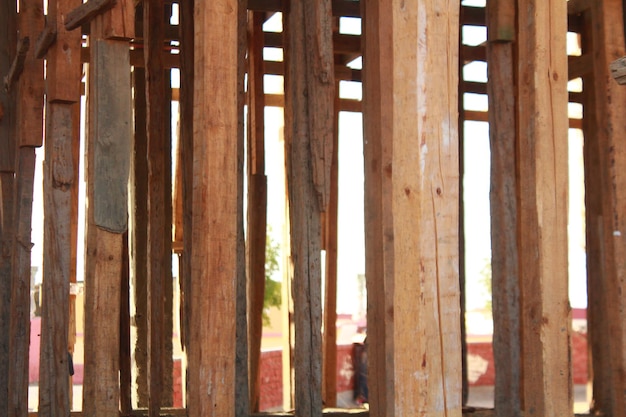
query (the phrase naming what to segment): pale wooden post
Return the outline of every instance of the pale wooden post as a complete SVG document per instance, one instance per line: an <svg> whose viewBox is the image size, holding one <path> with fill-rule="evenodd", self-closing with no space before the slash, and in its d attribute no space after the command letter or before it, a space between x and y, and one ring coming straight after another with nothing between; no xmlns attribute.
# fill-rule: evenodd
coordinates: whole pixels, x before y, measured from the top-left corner
<svg viewBox="0 0 626 417"><path fill-rule="evenodd" d="M517 168L519 172L518 211L518 249L521 298L522 378L522 409L525 414L549 417L572 415L571 364L569 345L570 311L568 298L567 217L568 182L567 135L568 127L567 104L567 75L566 38L567 26L566 3L558 1L541 2L532 0L521 0L518 5L517 107L518 121Z"/></svg>
<svg viewBox="0 0 626 417"><path fill-rule="evenodd" d="M377 415L398 415L461 416L461 356L458 263L458 89L458 46L459 2L436 4L394 1L387 4L365 2L366 36L364 119L375 118L366 128L366 146L380 146L365 163L374 184L379 184L379 194L370 194L380 220L372 226L381 228L366 237L380 237L381 252L367 251L368 256L377 256L382 265L373 271L383 275L370 276L389 297L377 296L376 302L385 301L377 319L384 323L384 341L369 340L370 344L385 343L387 362L382 385L373 399L382 399L387 409L376 408ZM368 356L375 361L383 359L378 355ZM376 167L369 167L370 161L379 162ZM376 371L380 365L375 362L371 365ZM394 60L385 59L391 52Z"/></svg>
<svg viewBox="0 0 626 417"><path fill-rule="evenodd" d="M117 1L114 8L96 17L91 23L89 72L88 77L88 118L87 195L88 200L87 221L85 295L85 368L83 391L83 412L94 417L115 415L119 412L120 390L119 386L120 308L120 280L123 270L122 266L125 234L127 230L128 194L127 186L129 177L132 133L132 126L130 65L128 43L124 40L134 37L134 7L130 0Z"/></svg>
<svg viewBox="0 0 626 417"><path fill-rule="evenodd" d="M35 148L41 146L43 141L43 61L36 59L32 47L26 54L22 73L17 82L8 87L17 91L16 111L16 143L17 153L15 164L16 192L13 209L14 235L12 261L11 314L10 316L9 347L8 416L26 416L28 412L28 377L30 324L31 242L31 227L33 186L35 166ZM43 5L35 0L20 2L20 18L18 22L19 37L22 42L28 39L31 46L43 28Z"/></svg>
<svg viewBox="0 0 626 417"><path fill-rule="evenodd" d="M608 385L603 386L606 391L596 392L602 385L594 382L594 397L604 400L595 405L594 410L617 416L626 414L626 398L624 394L626 387L626 317L624 291L624 278L626 270L623 260L626 256L626 223L623 215L624 197L623 191L626 184L626 176L623 171L626 163L626 148L623 140L626 129L626 89L611 78L609 71L610 63L626 54L624 39L623 5L621 1L605 0L601 2L592 2L590 31L593 54L593 86L594 96L590 99L595 102L591 121L596 129L592 133L595 137L592 143L597 142L598 162L596 169L600 170L601 186L600 190L602 213L596 220L598 227L603 259L601 272L603 277L601 288L590 288L590 306L596 307L589 312L602 315L592 317L593 323L602 324L600 328L590 329L595 345L608 346L608 358L595 358L603 352L594 352L594 370L598 366L598 374L593 377L604 377ZM598 300L606 303L602 309L598 308ZM600 289L604 290L603 296L595 292Z"/></svg>
<svg viewBox="0 0 626 417"><path fill-rule="evenodd" d="M238 219L238 71L238 2L234 0L219 0L210 2L197 2L194 7L195 47L193 122L193 209L191 237L191 281L188 290L189 297L188 396L188 412L190 417L224 416L232 414L235 401L236 300Z"/></svg>
<svg viewBox="0 0 626 417"><path fill-rule="evenodd" d="M15 166L15 140L16 116L15 112L16 94L12 91L7 92L4 88L0 88L0 107L4 109L3 115L0 119L0 415L8 415L9 350L10 337L9 328L11 309L10 301L11 297L12 257L14 239L13 212L14 208ZM14 59L17 33L17 17L16 2L0 2L0 74L7 74Z"/></svg>
<svg viewBox="0 0 626 417"><path fill-rule="evenodd" d="M515 38L515 0L499 1L490 0L487 5L488 40L487 51L489 78L488 86L491 163L491 180L490 203L491 210L492 284L492 298L494 327L493 344L495 375L494 404L497 416L521 416L520 297L518 262L516 193L517 183L515 166L516 126L515 78L515 48L513 42Z"/></svg>
<svg viewBox="0 0 626 417"><path fill-rule="evenodd" d="M291 252L294 271L293 280L295 339L294 365L295 371L295 412L297 417L309 417L321 415L322 410L322 350L321 327L322 323L321 278L321 228L320 213L326 209L330 192L330 166L332 162L334 75L331 4L328 0L303 1L298 0L292 2L285 18L285 151L291 234Z"/></svg>

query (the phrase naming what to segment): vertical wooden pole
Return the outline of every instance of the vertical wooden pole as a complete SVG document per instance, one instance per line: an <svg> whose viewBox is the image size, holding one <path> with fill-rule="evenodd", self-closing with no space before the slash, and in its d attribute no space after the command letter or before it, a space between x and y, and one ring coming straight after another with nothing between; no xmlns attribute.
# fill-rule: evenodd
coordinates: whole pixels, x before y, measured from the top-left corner
<svg viewBox="0 0 626 417"><path fill-rule="evenodd" d="M136 330L136 338L134 347L135 369L136 374L134 382L136 391L138 407L148 408L148 332L147 318L148 314L147 295L147 245L148 215L148 174L147 149L145 68L134 67L133 71L134 101L134 129L131 176L131 186L129 191L131 200L131 211L129 216L131 220L130 238L133 298L134 304L134 318L133 322Z"/></svg>
<svg viewBox="0 0 626 417"><path fill-rule="evenodd" d="M334 106L334 115L333 150L330 180L331 184L328 205L325 214L325 240L324 245L326 253L325 264L324 331L323 340L323 400L326 407L337 407L337 273L338 199L338 167L339 123L339 86L336 82Z"/></svg>
<svg viewBox="0 0 626 417"><path fill-rule="evenodd" d="M125 233L123 238L122 255L122 265L120 277L120 289L121 293L120 300L120 328L119 326L120 338L119 354L120 360L120 374L119 378L120 384L120 411L124 414L129 414L132 410L132 371L131 348L131 335L130 328L131 324L130 307L130 267L128 237L128 233Z"/></svg>
<svg viewBox="0 0 626 417"><path fill-rule="evenodd" d="M238 197L236 191L238 183L237 161L238 109L238 2L234 0L219 0L210 2L197 1L194 6L195 66L193 117L194 121L193 140L193 211L191 281L189 289L188 404L189 417L207 417L231 414L235 399L235 363L236 329L235 321L236 307Z"/></svg>
<svg viewBox="0 0 626 417"><path fill-rule="evenodd" d="M626 184L626 177L623 172L626 165L626 150L622 139L626 130L624 115L626 111L626 90L611 79L608 68L612 61L625 55L623 11L623 1L606 0L601 2L592 2L592 15L591 28L593 55L593 85L595 108L590 111L595 113L595 139L588 139L592 144L597 140L601 185L602 217L596 220L603 222L600 236L603 252L603 267L601 271L605 277L599 288L590 288L590 313L597 315L591 317L594 324L604 323L592 333L597 344L601 339L608 344L608 366L604 367L600 356L604 350L594 351L594 371L598 365L598 373L593 379L603 377L609 382L610 401L598 403L594 410L613 415L622 415L626 413L626 334L626 318L624 293L626 268L622 261L626 255L626 223L623 215L624 201L623 189ZM596 303L600 300L604 301L606 310L599 310ZM596 291L604 289L605 293L603 299ZM606 391L597 393L600 399L606 395ZM601 387L599 382L594 388Z"/></svg>
<svg viewBox="0 0 626 417"><path fill-rule="evenodd" d="M134 10L130 1L122 0L117 2L114 8L94 19L91 24L88 104L89 108L88 133L88 184L87 243L85 293L85 366L83 397L83 413L93 416L110 416L118 413L120 396L119 388L120 306L120 278L122 273L124 234L127 230L128 189L132 135L131 118L131 88L128 42L110 39L127 39L133 36Z"/></svg>
<svg viewBox="0 0 626 417"><path fill-rule="evenodd" d="M331 5L328 0L304 1L292 1L285 23L285 147L291 232L291 250L294 269L293 282L295 329L295 399L296 417L320 416L322 409L321 387L322 369L321 312L321 233L320 214L327 206L330 190L330 166L332 158L334 77Z"/></svg>
<svg viewBox="0 0 626 417"><path fill-rule="evenodd" d="M392 90L384 85L385 76L391 74L393 61L390 47L393 43L392 32L385 29L391 20L391 9L374 0L364 0L361 5L364 23L363 90L365 208L365 232L368 335L368 391L370 412L373 417L394 416L394 402L393 351L394 341L391 336L394 317L386 306L392 305L393 289L393 214L390 209L391 203L390 187L391 175L391 112L387 111L393 104Z"/></svg>
<svg viewBox="0 0 626 417"><path fill-rule="evenodd" d="M14 204L15 239L13 243L11 304L9 356L9 382L8 393L9 405L8 416L26 416L28 412L28 374L30 327L31 235L32 200L35 163L35 147L41 146L43 141L43 64L41 60L37 60L32 50L27 54L23 72L16 86L17 90L16 136L17 140L16 185L17 192ZM43 4L35 0L20 2L20 18L18 22L19 37L23 38L28 37L32 42L43 28Z"/></svg>
<svg viewBox="0 0 626 417"><path fill-rule="evenodd" d="M518 123L517 166L519 170L518 219L518 248L521 297L522 336L522 409L527 416L563 416L572 414L571 365L569 346L570 319L567 284L567 197L568 177L567 140L568 122L567 109L566 4L560 1L540 2L532 0L520 0L518 4Z"/></svg>
<svg viewBox="0 0 626 417"><path fill-rule="evenodd" d="M583 120L585 187L585 217L587 265L587 292L588 300L587 315L588 329L589 379L592 389L591 411L610 414L612 394L610 340L607 299L608 295L607 284L608 278L607 271L612 271L605 265L606 250L610 247L605 247L603 208L605 197L603 197L603 179L606 175L603 160L604 155L601 151L601 144L599 132L603 131L598 124L600 120L597 114L599 109L596 103L595 76L593 72L583 76L584 116ZM583 55L593 53L593 11L588 10L583 13L584 24L581 36L581 46Z"/></svg>
<svg viewBox="0 0 626 417"><path fill-rule="evenodd" d="M393 356L391 361L382 398L387 407L383 415L427 414L431 416L461 416L461 358L458 266L458 124L457 111L459 2L443 2L410 4L395 0L388 4L365 3L366 15L366 25L365 96L364 119L369 120L369 111L376 120L366 125L366 145L380 132L381 169L371 172L374 185L379 171L382 178L377 203L382 216L391 204L392 223L387 227L380 216L382 247L384 291L391 294L380 314L393 314L385 323L386 354ZM383 60L387 53L393 53L393 61ZM390 76L394 82L384 85ZM380 398L381 392L372 394Z"/></svg>
<svg viewBox="0 0 626 417"><path fill-rule="evenodd" d="M497 416L520 417L521 411L520 300L518 262L516 192L517 188L515 149L516 144L515 59L514 39L515 31L515 1L490 1L487 6L488 40L487 46L489 79L488 85L491 163L491 181L490 204L491 209L492 285L492 302L494 325L493 348L496 379L494 394L494 404Z"/></svg>
<svg viewBox="0 0 626 417"><path fill-rule="evenodd" d="M10 340L9 326L10 320L11 298L12 256L14 240L14 233L13 218L15 191L15 160L16 96L14 91L8 92L4 89L0 89L0 107L2 111L0 118L0 415L8 415L9 346ZM17 32L17 19L16 2L4 1L0 3L0 74L7 74L11 65L15 52Z"/></svg>
<svg viewBox="0 0 626 417"><path fill-rule="evenodd" d="M39 412L42 416L68 415L71 408L70 397L68 354L69 315L70 311L69 289L72 272L72 253L73 187L77 181L74 154L79 138L76 128L77 107L80 100L81 64L80 59L81 37L80 32L66 32L61 17L81 3L71 0L49 2L47 24L55 26L57 34L56 41L47 52L46 93L47 100L46 115L46 151L44 171L44 209L45 213L44 242L44 267L40 363Z"/></svg>
<svg viewBox="0 0 626 417"><path fill-rule="evenodd" d="M248 331L250 374L250 390L251 412L259 412L260 390L260 363L265 283L265 274L267 227L267 179L265 175L265 152L264 117L265 107L263 78L264 74L263 56L264 38L263 26L265 13L249 12L248 79L248 192L248 278Z"/></svg>
<svg viewBox="0 0 626 417"><path fill-rule="evenodd" d="M246 63L248 16L246 0L237 0L237 70L236 74L237 96L237 118L236 155L237 159L236 172L236 194L237 198L236 217L236 304L235 312L236 316L235 387L235 396L234 401L235 417L248 417L250 413L249 353L248 326L247 274L246 249L244 227L244 176L246 139L244 110L246 102L246 88L245 83Z"/></svg>

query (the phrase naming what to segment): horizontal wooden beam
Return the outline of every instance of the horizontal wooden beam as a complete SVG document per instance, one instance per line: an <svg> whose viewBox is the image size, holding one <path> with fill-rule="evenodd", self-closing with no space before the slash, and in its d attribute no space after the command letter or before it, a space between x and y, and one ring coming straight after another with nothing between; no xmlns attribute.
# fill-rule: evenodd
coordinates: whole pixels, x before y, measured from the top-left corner
<svg viewBox="0 0 626 417"><path fill-rule="evenodd" d="M590 53L579 56L568 56L568 80L570 80L578 78L588 74L591 74L593 70L593 57Z"/></svg>
<svg viewBox="0 0 626 417"><path fill-rule="evenodd" d="M71 11L67 14L64 25L66 30L71 31L89 22L98 15L112 8L116 4L116 0L89 0Z"/></svg>

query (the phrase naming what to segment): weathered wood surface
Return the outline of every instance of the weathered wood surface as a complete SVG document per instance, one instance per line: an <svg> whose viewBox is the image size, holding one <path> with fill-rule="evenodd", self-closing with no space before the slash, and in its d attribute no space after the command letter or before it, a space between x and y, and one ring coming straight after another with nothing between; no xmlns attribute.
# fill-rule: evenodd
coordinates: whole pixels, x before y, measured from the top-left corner
<svg viewBox="0 0 626 417"><path fill-rule="evenodd" d="M442 2L405 6L400 1L388 6L383 6L387 18L385 27L391 27L391 44L381 44L393 50L392 85L382 86L393 90L393 104L382 112L392 112L390 131L383 138L392 148L391 202L393 211L393 301L385 308L393 310L393 326L387 336L393 338L394 403L394 415L461 416L461 356L458 265L458 209L459 205L458 140L458 92L459 2Z"/></svg>
<svg viewBox="0 0 626 417"><path fill-rule="evenodd" d="M248 139L248 231L248 326L250 393L250 412L258 412L260 400L260 362L263 319L262 321L265 287L265 273L267 226L267 180L265 173L264 113L265 109L263 73L263 58L264 34L262 26L265 19L264 13L249 12L248 33Z"/></svg>
<svg viewBox="0 0 626 417"><path fill-rule="evenodd" d="M43 30L39 35L34 45L34 54L37 59L43 59L52 45L56 40L57 34L56 27L52 24L47 23ZM50 10L48 14L48 20L50 17ZM77 58L80 59L80 54Z"/></svg>
<svg viewBox="0 0 626 417"><path fill-rule="evenodd" d="M338 178L339 116L339 86L336 82L334 105L335 120L334 118L333 152L331 162L330 183L330 191L328 205L324 214L322 223L324 240L323 244L326 255L325 262L324 324L323 345L323 365L322 390L323 402L326 407L337 407L337 294L338 230L338 195L339 189Z"/></svg>
<svg viewBox="0 0 626 417"><path fill-rule="evenodd" d="M194 2L185 2L180 5L181 57L180 121L180 140L182 156L183 220L183 247L181 275L180 281L182 297L181 304L181 338L185 351L189 345L189 292L191 277L192 226L192 200L193 178L193 130L194 122L193 111L194 73Z"/></svg>
<svg viewBox="0 0 626 417"><path fill-rule="evenodd" d="M190 303L188 361L188 412L190 417L211 417L231 414L235 401L235 363L236 327L234 318L236 313L236 299L238 219L238 196L236 190L238 182L238 74L234 69L238 68L238 2L234 0L217 0L212 2L196 2L194 11L195 37L195 67L193 117L193 215L191 267L191 282L188 291ZM210 59L220 55L220 60Z"/></svg>
<svg viewBox="0 0 626 417"><path fill-rule="evenodd" d="M610 350L607 293L608 271L613 270L605 267L604 227L603 212L603 179L606 175L601 150L599 119L597 113L599 109L596 103L595 81L593 72L583 76L584 111L583 126L584 144L583 151L585 178L585 216L587 271L587 298L588 346L590 358L591 402L590 406L592 411L608 413L611 409L612 385L611 376L612 372ZM592 12L584 12L585 29L581 35L581 46L583 53L588 52L593 48L592 29Z"/></svg>
<svg viewBox="0 0 626 417"><path fill-rule="evenodd" d="M30 322L30 290L31 270L30 261L32 244L31 239L31 226L33 187L35 166L35 150L31 147L20 147L17 152L16 183L17 190L15 199L14 218L16 226L13 244L11 303L10 324L8 393L9 409L7 415L11 417L23 417L28 411L28 385Z"/></svg>
<svg viewBox="0 0 626 417"><path fill-rule="evenodd" d="M363 0L362 5L364 20L364 44L363 97L365 208L365 231L366 271L368 330L368 391L371 416L394 416L394 397L393 352L394 340L392 336L394 316L387 306L393 305L393 215L391 211L391 139L391 112L387 111L393 104L393 91L382 83L392 71L392 33L386 30L391 18L389 9L376 0Z"/></svg>
<svg viewBox="0 0 626 417"><path fill-rule="evenodd" d="M137 405L142 408L148 408L148 338L147 321L148 313L147 290L147 273L148 193L147 135L146 128L146 102L145 69L134 67L132 77L135 91L134 100L134 136L133 140L130 196L131 202L131 210L130 214L131 224L130 236L133 300L135 315L133 321L136 331L136 338L134 347L135 367L136 374L133 383L134 390L137 396Z"/></svg>
<svg viewBox="0 0 626 417"><path fill-rule="evenodd" d="M166 296L165 285L171 282L171 275L168 280L171 269L171 187L170 179L171 163L170 137L167 130L165 106L166 102L165 71L161 57L164 39L164 6L162 1L150 0L143 3L144 39L148 40L144 45L147 115L146 121L147 125L148 193L148 281L147 289L148 303L148 364L149 408L151 416L158 416L164 397L164 363L166 330L165 325L165 302Z"/></svg>
<svg viewBox="0 0 626 417"><path fill-rule="evenodd" d="M521 381L520 299L517 240L517 223L515 153L517 133L516 126L515 78L515 50L512 41L515 37L515 3L508 1L489 2L487 9L488 35L487 54L489 62L489 80L488 87L491 161L491 186L490 191L492 258L492 298L494 325L493 347L496 372L496 381L494 393L494 406L498 416L520 417L521 413Z"/></svg>
<svg viewBox="0 0 626 417"><path fill-rule="evenodd" d="M107 39L128 40L134 38L135 5L133 0L116 0L112 8L103 13L98 14L91 20L90 29L90 36Z"/></svg>
<svg viewBox="0 0 626 417"><path fill-rule="evenodd" d="M572 414L571 357L569 350L570 311L567 284L567 213L568 185L567 132L568 128L567 107L566 2L539 2L524 0L519 3L518 56L518 144L516 149L519 186L518 197L518 247L521 301L520 305L522 349L522 408L526 415L549 416L563 416Z"/></svg>
<svg viewBox="0 0 626 417"><path fill-rule="evenodd" d="M127 214L127 188L131 149L131 113L130 68L127 43L92 39L92 60L89 67L89 77L88 164L88 197L90 202L88 213L85 295L85 366L83 402L83 412L92 416L110 416L119 413L119 356L120 278L122 271L122 253Z"/></svg>
<svg viewBox="0 0 626 417"><path fill-rule="evenodd" d="M90 23L95 17L109 10L116 4L116 0L89 0L88 2L82 3L67 13L64 24L64 28L68 31L71 31L82 26L84 24Z"/></svg>
<svg viewBox="0 0 626 417"><path fill-rule="evenodd" d="M120 318L119 322L120 342L119 349L120 377L120 413L129 413L132 409L132 365L131 332L130 289L130 272L129 237L128 233L124 233L122 240L121 268L120 279Z"/></svg>
<svg viewBox="0 0 626 417"><path fill-rule="evenodd" d="M27 54L30 48L30 37L23 37L18 40L15 57L14 58L7 74L4 78L3 82L4 82L3 86L6 91L10 91L12 87L19 79L24 69Z"/></svg>
<svg viewBox="0 0 626 417"><path fill-rule="evenodd" d="M302 417L320 415L322 406L321 389L322 368L321 311L321 227L320 213L326 209L330 191L330 165L332 161L334 76L333 68L331 3L327 0L309 2L297 1L292 2L284 24L285 42L285 154L286 161L291 235L291 252L294 272L293 281L295 336L294 366L295 370L295 407L297 416Z"/></svg>
<svg viewBox="0 0 626 417"><path fill-rule="evenodd" d="M621 85L626 85L626 57L621 57L610 63L609 67L611 72L611 76Z"/></svg>
<svg viewBox="0 0 626 417"><path fill-rule="evenodd" d="M600 245L604 252L601 272L605 275L600 288L592 289L590 294L593 298L592 323L597 324L603 321L607 323L592 331L594 345L608 343L608 363L602 363L600 358L594 359L594 365L599 366L598 373L609 381L608 391L610 398L608 402L597 405L596 410L613 415L622 415L626 413L626 398L623 394L626 389L626 316L625 303L623 295L626 270L623 260L626 255L626 223L623 214L625 199L623 192L626 181L624 170L626 163L626 151L623 140L626 129L624 115L626 111L626 89L611 79L609 72L610 63L626 54L624 43L623 3L619 1L609 0L600 3L592 2L591 34L595 59L593 64L595 113L595 133L598 146L601 187L602 214L595 222L601 222L602 228L598 237L602 239ZM606 304L606 310L597 309L599 300ZM593 291L604 290L605 298ZM602 350L593 355L601 355ZM600 394L605 397L606 391Z"/></svg>
<svg viewBox="0 0 626 417"><path fill-rule="evenodd" d="M8 92L0 87L0 415L8 415L9 344L10 338L9 330L12 265L12 257L14 238L14 227L13 216L15 197L15 143L16 113L15 109L16 97L15 92ZM15 53L14 49L17 35L16 2L0 2L0 74L7 74Z"/></svg>
<svg viewBox="0 0 626 417"><path fill-rule="evenodd" d="M72 186L76 180L73 156L73 142L79 139L74 134L74 104L48 103L46 118L46 139L44 171L44 212L45 216L42 303L39 396L39 411L41 416L63 416L68 414L70 410L68 347L69 321L69 297L71 265ZM75 83L79 83L81 78L75 78Z"/></svg>

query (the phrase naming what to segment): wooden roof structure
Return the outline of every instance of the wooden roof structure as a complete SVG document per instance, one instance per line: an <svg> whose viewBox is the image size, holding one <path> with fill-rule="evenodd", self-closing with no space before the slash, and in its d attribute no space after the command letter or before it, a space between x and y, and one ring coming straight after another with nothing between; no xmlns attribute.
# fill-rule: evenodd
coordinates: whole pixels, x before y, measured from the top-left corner
<svg viewBox="0 0 626 417"><path fill-rule="evenodd" d="M367 275L370 409L372 417L489 415L559 417L573 415L567 262L568 128L583 129L584 149L589 340L593 414L626 416L626 261L626 90L611 78L610 63L626 54L622 0L489 0L486 7L463 7L459 1L295 0L213 0L209 1L49 0L45 16L41 0L12 0L0 1L0 238L0 415L27 417L31 224L35 149L45 143L44 186L45 221L39 416L70 416L67 353L73 343L74 300L68 289L76 277L80 119L86 120L87 223L85 265L85 366L83 411L72 414L88 416L141 415L246 416L258 411L259 361L265 254L267 190L264 162L264 107L284 106L286 163L291 248L288 284L293 295L293 371L293 406L297 417L318 416L335 401L334 367L337 239L337 120L339 110L363 112L364 128L366 271ZM490 122L495 383L495 410L480 412L462 408L467 398L463 313L462 157L465 141L460 127L466 119ZM172 250L180 255L184 343L187 356L186 408L169 409L171 394ZM171 100L181 102L176 181L172 184ZM462 45L459 29L464 25L488 26L488 41L478 46ZM476 60L489 63L487 84L463 80L462 66ZM342 79L363 83L363 101L339 99L337 84ZM489 112L467 111L461 102L464 93L488 94ZM339 34L337 17L361 17L363 36ZM263 74L284 75L285 95L264 94ZM283 33L263 32L263 22L275 12L283 12ZM264 61L264 46L284 48L284 62ZM582 54L566 56L567 31L578 37ZM568 120L568 101L583 104L584 118ZM171 89L167 68L180 67L181 88ZM568 80L582 78L583 91L568 92ZM133 408L130 389L137 389L141 409ZM131 320L139 334L135 347L130 344ZM179 9L179 24L169 22L173 6ZM128 302L132 297L139 312L131 319ZM131 356L135 357L138 379L132 382ZM362 55L362 71L347 65ZM81 95L86 96L87 110L81 113ZM322 294L322 269L328 281Z"/></svg>

